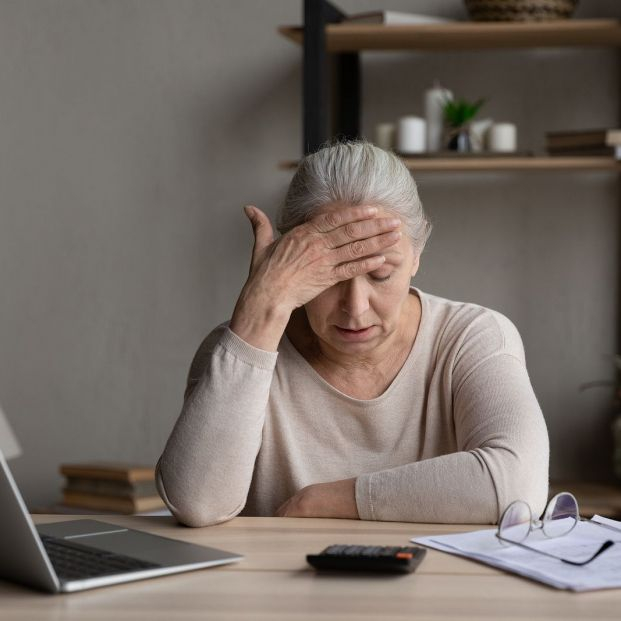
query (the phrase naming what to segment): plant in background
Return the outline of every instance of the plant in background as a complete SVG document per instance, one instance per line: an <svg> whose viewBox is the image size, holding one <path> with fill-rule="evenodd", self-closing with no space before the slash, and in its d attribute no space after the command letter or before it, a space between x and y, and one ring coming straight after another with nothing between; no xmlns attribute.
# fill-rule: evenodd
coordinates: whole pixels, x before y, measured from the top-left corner
<svg viewBox="0 0 621 621"><path fill-rule="evenodd" d="M464 99L449 99L444 103L443 110L443 116L446 130L445 135L445 143L448 149L460 152L468 152L472 151L470 137L470 124L474 119L485 102L484 98L473 102L469 102Z"/></svg>

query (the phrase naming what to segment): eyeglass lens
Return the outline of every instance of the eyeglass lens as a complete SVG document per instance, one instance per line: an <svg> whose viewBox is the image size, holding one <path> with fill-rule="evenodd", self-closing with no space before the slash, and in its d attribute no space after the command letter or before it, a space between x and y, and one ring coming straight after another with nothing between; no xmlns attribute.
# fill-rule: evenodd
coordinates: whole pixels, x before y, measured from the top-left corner
<svg viewBox="0 0 621 621"><path fill-rule="evenodd" d="M579 515L577 503L575 499L571 494L562 493L554 497L546 509L542 520L543 524L542 527L546 536L551 537L558 537L569 533L574 527L579 519Z"/></svg>
<svg viewBox="0 0 621 621"><path fill-rule="evenodd" d="M502 517L499 527L499 535L504 539L515 542L522 542L528 535L530 531L532 518L531 511L527 503L520 501L515 501L507 508Z"/></svg>

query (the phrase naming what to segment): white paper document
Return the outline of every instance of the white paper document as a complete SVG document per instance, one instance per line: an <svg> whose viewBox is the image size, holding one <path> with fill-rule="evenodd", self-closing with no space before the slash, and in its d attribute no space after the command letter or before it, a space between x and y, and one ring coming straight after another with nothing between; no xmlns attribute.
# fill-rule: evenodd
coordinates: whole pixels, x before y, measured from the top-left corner
<svg viewBox="0 0 621 621"><path fill-rule="evenodd" d="M436 549L476 560L547 584L557 588L579 591L621 587L621 522L596 516L590 521L580 521L569 534L556 538L547 538L540 529L534 531L523 543L529 546L569 560L582 561L591 557L607 539L616 542L592 562L584 566L574 566L517 546L503 543L495 536L497 528L460 534L443 535L412 538L412 542Z"/></svg>

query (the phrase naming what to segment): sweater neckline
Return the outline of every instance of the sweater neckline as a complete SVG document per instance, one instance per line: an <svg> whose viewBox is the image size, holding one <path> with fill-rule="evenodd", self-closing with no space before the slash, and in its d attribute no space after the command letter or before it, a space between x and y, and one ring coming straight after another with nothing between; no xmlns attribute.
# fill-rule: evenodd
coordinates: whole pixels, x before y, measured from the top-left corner
<svg viewBox="0 0 621 621"><path fill-rule="evenodd" d="M366 406L374 405L386 400L401 382L403 377L408 375L409 370L418 356L428 324L428 301L425 294L416 287L410 285L410 292L418 296L421 304L421 315L417 334L411 349L404 363L387 389L380 395L372 399L358 399L350 396L339 390L322 377L295 347L284 332L281 342L291 355L307 372L314 381L338 397L351 403Z"/></svg>

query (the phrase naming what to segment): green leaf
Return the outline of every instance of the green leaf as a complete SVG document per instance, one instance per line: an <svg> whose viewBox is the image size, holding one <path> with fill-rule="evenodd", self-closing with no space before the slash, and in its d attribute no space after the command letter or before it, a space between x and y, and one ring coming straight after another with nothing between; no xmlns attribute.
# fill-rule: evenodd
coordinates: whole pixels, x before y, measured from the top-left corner
<svg viewBox="0 0 621 621"><path fill-rule="evenodd" d="M460 127L469 122L475 117L485 102L483 98L479 99L474 102L469 102L466 100L457 98L452 100L448 100L444 103L443 110L444 119L447 124L452 127Z"/></svg>

